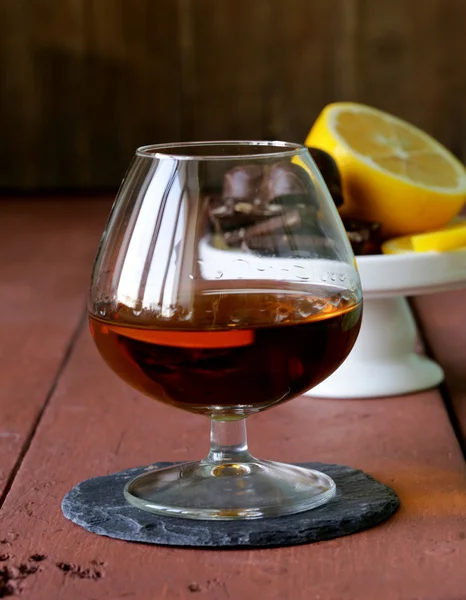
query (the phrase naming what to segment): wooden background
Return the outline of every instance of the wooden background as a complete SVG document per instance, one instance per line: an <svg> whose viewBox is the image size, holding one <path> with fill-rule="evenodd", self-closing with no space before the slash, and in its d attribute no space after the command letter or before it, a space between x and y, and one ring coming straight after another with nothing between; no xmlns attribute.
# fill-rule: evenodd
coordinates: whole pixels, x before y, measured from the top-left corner
<svg viewBox="0 0 466 600"><path fill-rule="evenodd" d="M439 138L461 158L466 161L466 0L0 0L0 189L111 188L118 184L137 145L174 140L237 138L275 138L302 142L315 116L326 103L336 100L360 100L407 118Z"/></svg>

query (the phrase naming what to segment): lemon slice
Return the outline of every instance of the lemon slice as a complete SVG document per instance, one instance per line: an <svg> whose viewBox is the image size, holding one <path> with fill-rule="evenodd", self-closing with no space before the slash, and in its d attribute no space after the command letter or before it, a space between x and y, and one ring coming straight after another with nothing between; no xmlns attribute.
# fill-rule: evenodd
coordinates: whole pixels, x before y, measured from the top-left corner
<svg viewBox="0 0 466 600"><path fill-rule="evenodd" d="M385 254L397 254L409 252L427 252L431 251L442 252L456 250L462 248L466 248L466 222L452 224L440 230L412 236L401 237L386 241L382 245L382 252Z"/></svg>
<svg viewBox="0 0 466 600"><path fill-rule="evenodd" d="M345 204L340 211L342 215L382 223L382 235L389 237L418 233L443 227L460 212L466 198L466 171L464 165L437 141L411 124L382 111L357 103L333 103L324 109L313 126L306 140L306 145L317 147L330 153L335 159L341 172Z"/></svg>

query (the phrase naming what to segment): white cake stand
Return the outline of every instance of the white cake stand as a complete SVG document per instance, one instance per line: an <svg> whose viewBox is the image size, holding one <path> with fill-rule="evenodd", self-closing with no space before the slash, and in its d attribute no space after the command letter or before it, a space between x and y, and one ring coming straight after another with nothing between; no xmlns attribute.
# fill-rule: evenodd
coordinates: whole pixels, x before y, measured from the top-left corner
<svg viewBox="0 0 466 600"><path fill-rule="evenodd" d="M364 309L361 331L355 346L347 359L335 373L322 383L308 392L308 396L328 398L364 398L397 395L418 391L438 385L443 379L443 371L434 361L415 353L417 332L415 321L405 297L456 289L466 285L466 249L445 253L414 253L394 255L378 255L357 257L364 295Z"/></svg>

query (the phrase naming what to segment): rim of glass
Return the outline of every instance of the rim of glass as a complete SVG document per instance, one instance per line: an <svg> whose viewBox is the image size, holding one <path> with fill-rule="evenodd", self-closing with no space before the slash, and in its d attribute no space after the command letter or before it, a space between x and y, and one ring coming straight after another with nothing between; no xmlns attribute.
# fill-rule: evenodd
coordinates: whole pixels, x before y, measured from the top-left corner
<svg viewBox="0 0 466 600"><path fill-rule="evenodd" d="M137 148L136 153L137 156L158 159L193 160L197 161L206 160L248 160L270 158L282 158L294 156L308 151L305 145L296 143L280 141L230 140L226 141L220 140L218 141L201 141L168 143L147 145ZM228 154L208 153L208 147L225 147L243 146L252 148L251 152L236 154ZM206 148L206 153L197 155L189 152L189 148ZM254 148L262 148L262 151L254 152ZM270 152L264 151L263 148L271 148ZM186 150L186 152L176 152L176 150Z"/></svg>

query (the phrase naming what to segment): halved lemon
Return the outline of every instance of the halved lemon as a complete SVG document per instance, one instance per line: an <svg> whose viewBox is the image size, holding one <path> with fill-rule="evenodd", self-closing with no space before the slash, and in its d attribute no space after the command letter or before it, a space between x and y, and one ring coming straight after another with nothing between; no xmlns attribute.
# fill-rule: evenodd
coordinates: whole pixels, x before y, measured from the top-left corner
<svg viewBox="0 0 466 600"><path fill-rule="evenodd" d="M328 105L319 116L306 139L306 145L317 147L330 153L336 161L341 173L345 203L340 211L343 216L381 222L382 233L385 238L417 233L442 227L460 212L466 198L466 171L464 165L436 140L413 125L382 111L356 103L342 102Z"/></svg>

